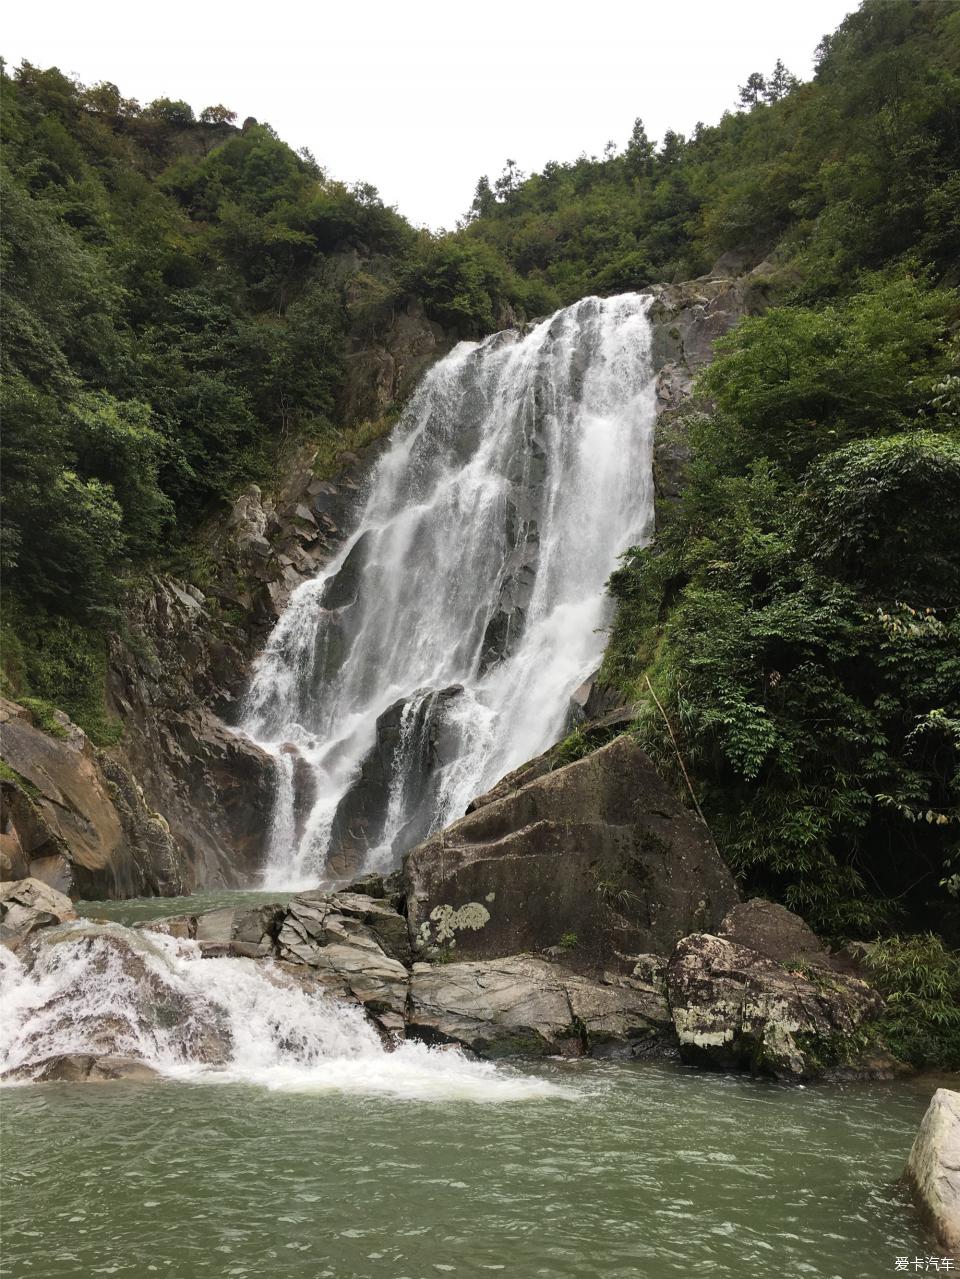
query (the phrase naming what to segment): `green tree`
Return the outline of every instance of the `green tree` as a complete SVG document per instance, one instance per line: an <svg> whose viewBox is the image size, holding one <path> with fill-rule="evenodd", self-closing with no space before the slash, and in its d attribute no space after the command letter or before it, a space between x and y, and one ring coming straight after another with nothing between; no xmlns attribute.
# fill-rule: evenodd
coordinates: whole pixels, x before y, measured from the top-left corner
<svg viewBox="0 0 960 1279"><path fill-rule="evenodd" d="M752 109L760 104L765 98L767 91L766 80L760 72L754 72L749 75L745 84L739 87L739 105L744 108Z"/></svg>

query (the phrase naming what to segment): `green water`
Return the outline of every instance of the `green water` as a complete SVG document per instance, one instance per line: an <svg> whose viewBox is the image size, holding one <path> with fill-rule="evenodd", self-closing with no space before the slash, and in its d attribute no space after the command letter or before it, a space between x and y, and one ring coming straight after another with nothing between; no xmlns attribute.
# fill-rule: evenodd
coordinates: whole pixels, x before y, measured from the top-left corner
<svg viewBox="0 0 960 1279"><path fill-rule="evenodd" d="M498 1275L527 1279L647 1279L703 1273L719 1279L774 1275L840 1279L893 1275L897 1258L931 1251L896 1184L935 1081L801 1089L662 1066L552 1061L511 1070L562 1087L532 1099L498 1101L481 1088L474 1099L412 1100L298 1079L282 1091L233 1082L165 1082L11 1087L3 1091L3 1248L0 1275L47 1279L159 1275L187 1279L410 1279ZM189 898L81 904L82 912L128 924L166 915L283 899L284 894L209 892ZM366 1060L362 1078L376 1088L377 1063Z"/></svg>
<svg viewBox="0 0 960 1279"><path fill-rule="evenodd" d="M112 901L78 901L75 906L79 914L93 919L104 919L127 925L132 925L155 919L188 914L196 914L224 907L253 907L274 903L285 904L295 893L282 891L244 890L207 890L187 896L165 898L151 897Z"/></svg>
<svg viewBox="0 0 960 1279"><path fill-rule="evenodd" d="M556 1062L535 1072L568 1086L570 1096L498 1105L268 1092L249 1086L177 1083L30 1086L4 1092L4 1276L281 1276L285 1279L437 1279L441 1276L680 1276L881 1276L894 1273L896 1257L924 1252L916 1221L894 1186L927 1100L923 1090L902 1085L796 1089L652 1066Z"/></svg>

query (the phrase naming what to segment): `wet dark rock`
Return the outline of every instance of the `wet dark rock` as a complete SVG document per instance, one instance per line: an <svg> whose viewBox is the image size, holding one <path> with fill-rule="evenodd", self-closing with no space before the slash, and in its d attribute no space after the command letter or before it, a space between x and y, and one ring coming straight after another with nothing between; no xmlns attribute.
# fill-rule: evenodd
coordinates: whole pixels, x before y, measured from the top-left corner
<svg viewBox="0 0 960 1279"><path fill-rule="evenodd" d="M98 1055L83 1053L74 1053L50 1057L32 1065L11 1072L8 1078L41 1082L112 1082L122 1079L137 1081L149 1080L157 1077L157 1072L143 1061L136 1058L110 1054Z"/></svg>
<svg viewBox="0 0 960 1279"><path fill-rule="evenodd" d="M340 800L333 823L327 865L328 874L333 878L347 879L361 868L370 850L381 844L390 805L391 788L398 770L403 779L403 811L412 815L393 841L392 851L395 858L427 835L434 814L438 770L455 755L456 743L445 716L449 704L463 693L462 685L438 690L422 690L393 704L377 719L375 743L362 762L357 779Z"/></svg>
<svg viewBox="0 0 960 1279"><path fill-rule="evenodd" d="M519 784L517 789L474 807L474 811L414 849L404 862L405 892L412 942L420 952L454 951L457 959L486 959L545 949L565 941L570 948L567 964L579 972L618 970L622 952L670 953L681 937L706 927L716 927L737 899L732 879L704 826L683 808L634 741L624 735L579 761Z"/></svg>
<svg viewBox="0 0 960 1279"><path fill-rule="evenodd" d="M619 691L601 682L599 669L571 693L567 724L568 731L624 708Z"/></svg>

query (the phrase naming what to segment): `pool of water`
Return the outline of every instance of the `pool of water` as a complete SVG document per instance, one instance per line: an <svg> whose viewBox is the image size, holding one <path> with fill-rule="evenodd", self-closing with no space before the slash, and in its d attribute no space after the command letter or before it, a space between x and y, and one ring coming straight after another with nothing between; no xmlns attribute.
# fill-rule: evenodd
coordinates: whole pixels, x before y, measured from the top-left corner
<svg viewBox="0 0 960 1279"><path fill-rule="evenodd" d="M521 1072L553 1087L520 1100L406 1100L370 1093L275 1091L230 1082L23 1086L4 1090L4 1246L0 1274L22 1276L276 1276L288 1279L412 1279L490 1275L648 1279L702 1273L721 1279L771 1275L849 1278L893 1275L896 1257L924 1254L924 1239L896 1184L931 1089L916 1085L796 1088L656 1066L556 1061Z"/></svg>
<svg viewBox="0 0 960 1279"><path fill-rule="evenodd" d="M894 1274L898 1257L922 1256L931 1249L897 1183L936 1079L881 1085L796 1088L657 1065L568 1061L497 1067L408 1044L394 1054L366 1041L346 1014L323 1013L242 978L248 961L175 959L170 941L166 976L193 1000L214 989L223 1008L236 996L234 1035L246 1045L229 1070L189 1070L149 1083L18 1085L2 1090L3 1245L0 1275L55 1279L101 1275L305 1279L442 1279L442 1275L651 1279L702 1272L718 1279L774 1275L834 1279ZM287 900L291 893L210 891L184 898L78 903L81 914L111 921L103 931L168 915ZM299 1061L268 1045L330 1034L339 1046ZM84 1003L88 969L77 969L69 998ZM108 1003L116 1011L125 996L122 980ZM100 979L89 969L91 1007Z"/></svg>
<svg viewBox="0 0 960 1279"><path fill-rule="evenodd" d="M150 920L188 914L196 914L224 907L255 907L274 903L285 904L295 895L292 891L248 889L212 889L181 897L150 897L111 901L82 900L75 903L78 914L93 919L105 919L130 926Z"/></svg>

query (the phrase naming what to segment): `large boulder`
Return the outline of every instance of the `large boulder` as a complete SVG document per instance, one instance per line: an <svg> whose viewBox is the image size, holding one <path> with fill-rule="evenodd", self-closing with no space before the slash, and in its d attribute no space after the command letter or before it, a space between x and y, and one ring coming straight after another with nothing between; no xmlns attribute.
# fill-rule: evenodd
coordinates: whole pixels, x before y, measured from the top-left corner
<svg viewBox="0 0 960 1279"><path fill-rule="evenodd" d="M804 925L797 919L784 946L776 936L770 938L773 957L723 936L700 933L683 938L672 955L667 968L667 992L684 1063L718 1070L750 1070L790 1082L843 1072L887 1076L897 1065L879 1051L869 1055L876 1042L870 1026L883 1008L882 998L863 981L836 971L819 947L808 949ZM749 917L733 915L726 925L734 935L749 932ZM772 907L771 915L790 915L780 907ZM759 929L752 939L763 942Z"/></svg>
<svg viewBox="0 0 960 1279"><path fill-rule="evenodd" d="M691 932L717 927L737 898L732 879L705 827L683 808L631 737L622 736L581 760L539 776L488 802L414 849L404 862L404 886L412 943L424 954L454 951L458 959L490 959L564 944L569 966L584 973L623 969L625 953L669 954L680 939Z"/></svg>
<svg viewBox="0 0 960 1279"><path fill-rule="evenodd" d="M0 785L4 804L2 827L7 855L0 874L13 878L28 874L72 895L93 898L111 898L144 895L176 895L184 890L184 860L164 819L150 809L137 782L124 767L95 748L83 732L60 713L57 718L57 736L36 726L26 709L0 698L0 753L9 773Z"/></svg>
<svg viewBox="0 0 960 1279"><path fill-rule="evenodd" d="M496 960L435 965L416 963L411 977L407 1035L431 1043L456 1043L484 1057L561 1055L667 1055L674 1035L662 987L640 979L610 976L601 984L548 961L523 954Z"/></svg>
<svg viewBox="0 0 960 1279"><path fill-rule="evenodd" d="M933 1096L907 1160L905 1179L921 1215L947 1254L960 1264L960 1092L940 1087Z"/></svg>
<svg viewBox="0 0 960 1279"><path fill-rule="evenodd" d="M69 898L47 884L35 878L26 878L19 880L0 883L0 943L13 950L17 950L25 940L39 929L76 919L77 915Z"/></svg>

